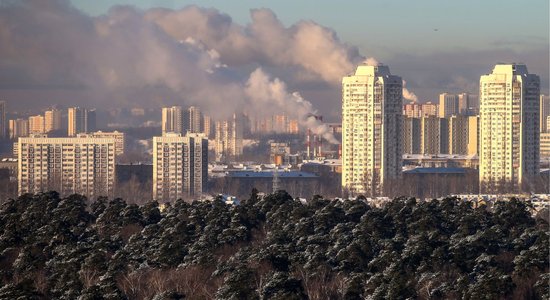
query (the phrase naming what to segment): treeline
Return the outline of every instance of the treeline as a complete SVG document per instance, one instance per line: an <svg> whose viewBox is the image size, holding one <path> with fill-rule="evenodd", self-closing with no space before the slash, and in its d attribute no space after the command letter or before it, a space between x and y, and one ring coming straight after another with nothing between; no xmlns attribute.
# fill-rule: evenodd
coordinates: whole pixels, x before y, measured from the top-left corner
<svg viewBox="0 0 550 300"><path fill-rule="evenodd" d="M420 203L411 198L397 198L382 208L371 207L362 201L331 201L318 196L304 204L282 191L260 198L254 193L238 206L227 205L220 200L189 203L178 201L161 209L156 201L140 206L117 199L100 199L88 205L85 198L76 194L63 199L55 192L24 196L4 202L0 210L0 299L365 299L549 299L549 230L547 221L532 218L525 203L517 200L496 203L490 211L484 207L472 208L471 203L450 199Z"/></svg>

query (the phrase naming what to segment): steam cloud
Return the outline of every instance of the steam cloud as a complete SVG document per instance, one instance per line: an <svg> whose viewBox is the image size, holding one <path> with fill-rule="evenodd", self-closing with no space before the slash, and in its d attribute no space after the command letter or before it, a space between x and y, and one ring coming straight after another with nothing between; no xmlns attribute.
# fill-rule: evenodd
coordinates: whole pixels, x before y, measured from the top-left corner
<svg viewBox="0 0 550 300"><path fill-rule="evenodd" d="M302 98L298 92L289 93L284 82L277 78L271 79L262 69L258 68L251 74L249 79L246 84L246 94L253 101L250 101L261 108L277 106L279 108L292 107L289 111L291 117L296 117L302 126L308 128L315 134L321 136L331 143L336 144L340 144L329 131L328 126L314 117L317 113L310 102Z"/></svg>
<svg viewBox="0 0 550 300"><path fill-rule="evenodd" d="M268 91L280 108L293 113L303 125L333 142L326 125L306 116L317 111L297 93L289 93L283 81L336 87L340 85L342 76L351 72L358 63L365 60L356 48L341 42L334 31L310 21L301 21L286 28L268 8L251 10L251 23L244 26L234 23L230 17L215 10L189 6L180 10L154 9L142 11L130 6L114 6L106 15L91 17L82 13L65 0L40 0L0 1L0 81L3 87L22 89L46 89L79 90L90 96L71 100L72 104L87 107L158 107L162 105L196 105L215 118L226 118L239 109L272 105L259 91ZM272 80L266 72L275 74L278 78ZM250 73L259 66L263 68Z"/></svg>

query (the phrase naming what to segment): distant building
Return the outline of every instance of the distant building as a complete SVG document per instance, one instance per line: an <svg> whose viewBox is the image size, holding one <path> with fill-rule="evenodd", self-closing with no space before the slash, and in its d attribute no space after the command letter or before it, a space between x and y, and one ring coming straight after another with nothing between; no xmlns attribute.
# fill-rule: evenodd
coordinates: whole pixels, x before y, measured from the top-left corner
<svg viewBox="0 0 550 300"><path fill-rule="evenodd" d="M171 107L166 107L162 108L162 121L161 125L163 134L170 133L170 132L184 134L186 133L186 127L188 127L184 125L184 114L182 108L179 106L175 106Z"/></svg>
<svg viewBox="0 0 550 300"><path fill-rule="evenodd" d="M550 130L548 119L550 118L550 96L541 94L540 97L540 132L542 133L549 132Z"/></svg>
<svg viewBox="0 0 550 300"><path fill-rule="evenodd" d="M540 133L540 155L541 159L543 157L547 158L550 157L550 132Z"/></svg>
<svg viewBox="0 0 550 300"><path fill-rule="evenodd" d="M540 80L537 75L529 74L525 64L497 64L491 73L480 77L480 193L511 191L522 189L524 184L529 184L531 178L539 174L539 136L540 128L539 124L540 86Z"/></svg>
<svg viewBox="0 0 550 300"><path fill-rule="evenodd" d="M45 133L45 127L44 116L40 115L35 115L37 116L31 116L28 118L29 122L28 121L29 127L29 134L38 134Z"/></svg>
<svg viewBox="0 0 550 300"><path fill-rule="evenodd" d="M50 190L58 191L62 195L78 193L91 198L99 196L113 196L115 181L115 140L111 138L62 138L30 137L28 138L19 138L18 145L19 150L18 157L18 170L19 194L44 192Z"/></svg>
<svg viewBox="0 0 550 300"><path fill-rule="evenodd" d="M216 121L215 142L216 161L222 158L233 158L242 155L243 151L243 118L242 114L234 113L232 120L220 121Z"/></svg>
<svg viewBox="0 0 550 300"><path fill-rule="evenodd" d="M354 195L358 194L377 195L382 194L385 182L399 177L401 173L402 157L402 101L402 80L399 76L391 75L388 66L375 66L359 65L354 75L347 76L342 79L342 173L342 188Z"/></svg>
<svg viewBox="0 0 550 300"><path fill-rule="evenodd" d="M448 123L448 128L449 148L447 153L452 154L468 154L469 130L469 117L460 115L458 116L450 116Z"/></svg>
<svg viewBox="0 0 550 300"><path fill-rule="evenodd" d="M270 163L277 165L281 165L287 161L286 157L291 153L290 151L290 147L288 143L280 143L272 142L270 145Z"/></svg>
<svg viewBox="0 0 550 300"><path fill-rule="evenodd" d="M13 120L9 120L9 138L11 139L15 139L21 137L27 137L29 134L29 123L28 119L17 119Z"/></svg>
<svg viewBox="0 0 550 300"><path fill-rule="evenodd" d="M208 139L211 135L212 129L212 120L210 116L204 115L203 116L203 131L202 131Z"/></svg>
<svg viewBox="0 0 550 300"><path fill-rule="evenodd" d="M436 117L423 117L420 124L421 128L420 131L421 135L420 140L420 154L443 154L448 153L448 119Z"/></svg>
<svg viewBox="0 0 550 300"><path fill-rule="evenodd" d="M404 117L403 120L402 142L403 146L403 153L412 154L416 154L421 153L421 118L413 117Z"/></svg>
<svg viewBox="0 0 550 300"><path fill-rule="evenodd" d="M208 141L204 135L199 133L190 133L185 136L175 133L167 133L163 137L153 137L153 196L155 200L165 202L180 199L189 199L200 195L205 191L208 175Z"/></svg>
<svg viewBox="0 0 550 300"><path fill-rule="evenodd" d="M189 123L187 127L189 132L194 133L199 133L203 132L203 116L199 108L194 106L190 106L187 112L188 114L188 123Z"/></svg>
<svg viewBox="0 0 550 300"><path fill-rule="evenodd" d="M445 93L443 93L439 95L439 116L440 118L444 118L449 117L453 115L458 115L460 112L459 102L459 98L457 95L453 94Z"/></svg>
<svg viewBox="0 0 550 300"><path fill-rule="evenodd" d="M72 107L68 109L68 136L73 137L80 133L84 133L94 131L96 127L96 114L95 110L90 110L78 107Z"/></svg>
<svg viewBox="0 0 550 300"><path fill-rule="evenodd" d="M467 155L479 155L479 140L480 136L479 123L479 115L475 116L469 116L468 119L468 144Z"/></svg>
<svg viewBox="0 0 550 300"><path fill-rule="evenodd" d="M53 109L45 111L44 118L44 128L46 133L54 131L61 130L62 128L62 114L61 110L56 109Z"/></svg>
<svg viewBox="0 0 550 300"><path fill-rule="evenodd" d="M421 105L421 107L422 115L420 116L427 117L434 116L438 116L439 114L439 105L431 102L427 102Z"/></svg>
<svg viewBox="0 0 550 300"><path fill-rule="evenodd" d="M422 104L417 103L415 102L411 102L413 103L404 104L403 107L403 114L405 117L412 118L420 118L422 115Z"/></svg>

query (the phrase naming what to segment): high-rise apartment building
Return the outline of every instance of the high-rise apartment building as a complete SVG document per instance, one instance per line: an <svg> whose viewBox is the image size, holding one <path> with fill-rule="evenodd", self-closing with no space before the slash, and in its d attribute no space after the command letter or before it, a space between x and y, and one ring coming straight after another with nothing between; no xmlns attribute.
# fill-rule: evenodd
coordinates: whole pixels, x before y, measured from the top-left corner
<svg viewBox="0 0 550 300"><path fill-rule="evenodd" d="M38 134L45 133L45 123L44 116L40 115L35 115L37 116L31 116L28 118L29 130L29 134Z"/></svg>
<svg viewBox="0 0 550 300"><path fill-rule="evenodd" d="M421 118L404 117L403 122L403 138L402 136L403 153L408 154L417 154L421 153Z"/></svg>
<svg viewBox="0 0 550 300"><path fill-rule="evenodd" d="M468 142L467 155L479 155L479 139L480 135L479 124L479 116L469 116L468 119Z"/></svg>
<svg viewBox="0 0 550 300"><path fill-rule="evenodd" d="M242 114L234 113L232 120L222 121L216 121L215 132L215 144L216 159L219 160L222 158L233 158L243 154L243 120L244 116Z"/></svg>
<svg viewBox="0 0 550 300"><path fill-rule="evenodd" d="M77 193L84 195L90 198L100 196L113 196L115 181L115 140L111 138L63 138L29 137L27 138L19 138L18 145L18 164L19 194L44 192L50 190L58 191L62 195Z"/></svg>
<svg viewBox="0 0 550 300"><path fill-rule="evenodd" d="M459 97L456 95L447 93L443 93L439 95L439 116L440 118L444 118L449 117L453 115L458 115L460 112L459 101Z"/></svg>
<svg viewBox="0 0 550 300"><path fill-rule="evenodd" d="M161 137L153 137L153 196L155 200L165 202L170 201L174 201L181 198L191 200L191 197L199 196L203 192L206 187L208 171L208 141L204 134L198 133L188 133L185 137L178 133L167 133Z"/></svg>
<svg viewBox="0 0 550 300"><path fill-rule="evenodd" d="M194 133L199 133L203 132L203 125L202 127L203 121L203 116L199 108L194 106L190 106L188 110L188 127L189 132Z"/></svg>
<svg viewBox="0 0 550 300"><path fill-rule="evenodd" d="M117 131L109 132L98 131L96 132L87 133L83 133L77 134L78 139L79 138L111 138L115 140L115 152L117 156L124 154L125 150L125 133Z"/></svg>
<svg viewBox="0 0 550 300"><path fill-rule="evenodd" d="M61 110L55 109L51 109L44 112L45 133L60 130L62 129L62 114Z"/></svg>
<svg viewBox="0 0 550 300"><path fill-rule="evenodd" d="M184 114L182 108L179 106L174 106L172 107L164 107L162 110L162 132L163 134L171 132L176 133L185 134L187 126L184 125Z"/></svg>
<svg viewBox="0 0 550 300"><path fill-rule="evenodd" d="M549 158L550 158L550 132L540 133L540 157Z"/></svg>
<svg viewBox="0 0 550 300"><path fill-rule="evenodd" d="M28 119L23 119L19 118L14 120L9 120L9 138L12 139L16 139L20 137L27 137L29 134L29 123Z"/></svg>
<svg viewBox="0 0 550 300"><path fill-rule="evenodd" d="M422 117L420 123L420 131L421 135L420 140L420 154L444 154L448 153L448 119L444 118L435 117Z"/></svg>
<svg viewBox="0 0 550 300"><path fill-rule="evenodd" d="M433 116L438 116L439 114L439 105L431 102L427 102L423 104L422 103L421 110L422 111L421 118L422 116L426 117Z"/></svg>
<svg viewBox="0 0 550 300"><path fill-rule="evenodd" d="M71 137L75 136L79 133L84 133L94 131L96 130L96 114L95 110L88 110L83 108L77 107L73 107L68 109L68 136Z"/></svg>
<svg viewBox="0 0 550 300"><path fill-rule="evenodd" d="M480 81L480 165L479 169L480 193L514 191L528 187L531 177L538 175L539 171L539 130L540 80L537 75L529 74L525 64L497 64L491 74L481 76Z"/></svg>
<svg viewBox="0 0 550 300"><path fill-rule="evenodd" d="M455 154L464 155L468 153L469 131L469 117L460 115L456 116L457 115L448 118L448 154Z"/></svg>
<svg viewBox="0 0 550 300"><path fill-rule="evenodd" d="M202 131L208 139L211 135L212 129L212 121L211 117L207 115L203 115L203 131Z"/></svg>
<svg viewBox="0 0 550 300"><path fill-rule="evenodd" d="M421 104L414 102L410 102L412 103L404 104L403 107L403 114L405 117L412 118L420 118L422 115L422 104Z"/></svg>
<svg viewBox="0 0 550 300"><path fill-rule="evenodd" d="M548 125L548 119L550 116L550 96L541 94L540 97L540 132L542 133L546 132L550 132L550 129Z"/></svg>
<svg viewBox="0 0 550 300"><path fill-rule="evenodd" d="M376 66L360 65L354 75L347 76L342 79L342 169L342 188L353 194L381 195L388 180L397 178L401 175L402 161L402 99L402 78L391 74L387 66Z"/></svg>
<svg viewBox="0 0 550 300"><path fill-rule="evenodd" d="M6 102L4 101L0 101L0 139L3 139L7 137L7 130L8 122L6 118Z"/></svg>

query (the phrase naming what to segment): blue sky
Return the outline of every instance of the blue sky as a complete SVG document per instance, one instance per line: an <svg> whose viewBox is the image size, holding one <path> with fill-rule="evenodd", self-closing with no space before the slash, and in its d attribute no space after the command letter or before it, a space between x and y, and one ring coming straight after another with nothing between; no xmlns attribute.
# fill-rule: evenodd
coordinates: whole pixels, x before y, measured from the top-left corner
<svg viewBox="0 0 550 300"><path fill-rule="evenodd" d="M407 49L411 54L426 54L441 51L481 50L503 48L521 51L549 44L549 0L511 1L507 0L491 1L468 0L456 1L427 0L417 1L350 1L315 1L311 0L293 1L288 0L270 1L238 1L216 0L194 1L158 0L93 0L72 0L74 5L91 15L99 15L104 13L112 6L118 4L130 4L144 9L152 7L165 7L175 9L194 4L203 7L211 7L229 15L238 23L245 24L249 22L249 9L254 8L270 8L287 25L303 20L312 20L335 31L344 42L357 46L364 55L386 59L393 54Z"/></svg>

